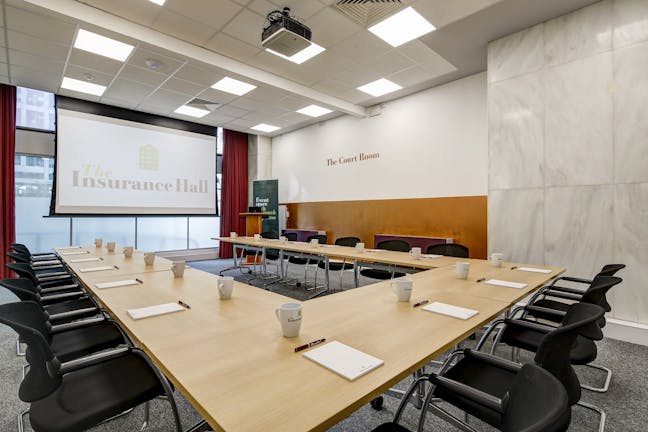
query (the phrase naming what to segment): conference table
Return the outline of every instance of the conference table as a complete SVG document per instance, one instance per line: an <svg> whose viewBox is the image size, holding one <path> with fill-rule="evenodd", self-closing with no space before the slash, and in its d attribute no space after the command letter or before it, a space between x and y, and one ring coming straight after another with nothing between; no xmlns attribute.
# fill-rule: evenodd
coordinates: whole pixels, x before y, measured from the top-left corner
<svg viewBox="0 0 648 432"><path fill-rule="evenodd" d="M278 305L295 300L236 281L231 300L219 300L217 287L219 276L191 268L186 269L183 278L174 278L168 261L157 257L153 266L145 266L140 252L128 259L118 252L109 253L94 247L85 248L89 257L100 257L119 268L89 273L80 271L87 266L96 266L96 262L70 263L77 255L59 255L76 277L145 352L212 427L219 431L251 431L266 430L311 431L326 430L489 322L507 310L518 301L563 272L563 268L534 266L551 271L545 274L519 271L517 263L506 263L498 269L481 260L471 260L471 272L467 280L456 279L452 265L457 259L446 257L424 264L432 269L408 276L413 280L412 302L397 302L389 280L302 302L303 318L300 335L295 338L284 338L274 312ZM354 381L350 381L307 359L293 348L320 338L340 342L384 360L383 365ZM480 311L475 317L463 320L414 308L411 304L423 299L441 302ZM133 321L127 309L156 305L180 300L192 307L180 312ZM526 287L519 289L492 286L477 281L485 277L527 283ZM99 290L94 284L136 277L141 284ZM376 253L378 259L405 266L412 265L408 257L398 261L392 256Z"/></svg>

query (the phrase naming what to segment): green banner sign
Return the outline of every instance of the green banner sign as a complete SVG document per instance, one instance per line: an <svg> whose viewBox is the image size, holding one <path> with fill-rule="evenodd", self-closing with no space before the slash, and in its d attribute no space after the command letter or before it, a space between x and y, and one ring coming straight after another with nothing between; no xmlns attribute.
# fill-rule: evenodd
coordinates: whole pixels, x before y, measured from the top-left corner
<svg viewBox="0 0 648 432"><path fill-rule="evenodd" d="M278 179L273 180L257 180L253 181L253 206L261 207L262 211L272 213L272 215L263 220L262 232L272 232L279 235L278 214Z"/></svg>

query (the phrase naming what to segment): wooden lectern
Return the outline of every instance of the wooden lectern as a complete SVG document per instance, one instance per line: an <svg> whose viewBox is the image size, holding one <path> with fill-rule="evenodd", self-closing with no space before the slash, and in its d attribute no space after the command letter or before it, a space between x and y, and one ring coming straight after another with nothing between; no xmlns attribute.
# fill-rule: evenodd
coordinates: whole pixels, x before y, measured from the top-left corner
<svg viewBox="0 0 648 432"><path fill-rule="evenodd" d="M262 231L262 220L272 215L272 213L266 212L244 212L239 214L240 218L245 218L246 222L246 230L245 235L248 237L252 237L256 234L260 234ZM254 256L247 256L247 263L254 263Z"/></svg>

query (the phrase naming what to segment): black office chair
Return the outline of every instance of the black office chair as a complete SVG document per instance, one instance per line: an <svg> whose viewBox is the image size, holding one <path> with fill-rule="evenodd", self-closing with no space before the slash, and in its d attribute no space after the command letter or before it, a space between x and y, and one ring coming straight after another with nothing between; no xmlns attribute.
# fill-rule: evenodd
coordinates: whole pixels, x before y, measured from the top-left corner
<svg viewBox="0 0 648 432"><path fill-rule="evenodd" d="M429 246L426 251L427 254L431 254L448 256L462 258L469 258L469 248L463 245L456 243L445 243L441 244L437 244Z"/></svg>
<svg viewBox="0 0 648 432"><path fill-rule="evenodd" d="M26 312L39 313L38 305L28 302L22 302L14 305L0 305L0 322L9 326L26 341L30 355L30 368L19 388L19 399L31 404L29 410L21 414L19 429L23 431L23 418L28 412L31 426L35 432L77 432L85 430L137 406L145 402L145 424L149 417L149 400L164 395L172 407L177 432L181 432L182 428L170 385L145 354L138 349L126 347L114 352L96 355L91 358L64 363L57 357L41 332L31 326L30 320L26 318Z"/></svg>
<svg viewBox="0 0 648 432"><path fill-rule="evenodd" d="M307 277L309 265L316 265L322 260L312 257L306 257L298 255L292 255L288 257L288 261L285 268L285 280L287 277L287 275L289 264L301 265L304 266L304 279L303 284L307 291L310 290L314 290L318 288L317 286L316 279L315 280L312 288L308 289L308 282ZM327 235L312 235L307 237L306 241L308 244L312 240L317 239L318 244L327 244ZM288 284L299 286L302 284L296 281Z"/></svg>
<svg viewBox="0 0 648 432"><path fill-rule="evenodd" d="M539 366L530 364L520 365L489 355L469 350L463 350L464 358L459 362L470 363L472 375L478 377L483 373L488 374L488 379L497 380L499 375L507 377L503 382L489 386L480 382L466 383L451 377L451 372L444 376L436 375L426 375L416 380L404 397L395 415L394 421L375 428L372 432L409 432L406 428L398 424L403 411L414 390L421 382L428 381L434 386L429 393L419 419L419 430L423 430L427 410L431 408L437 415L460 429L475 431L432 401L432 396L437 396L470 413L502 431L509 432L560 432L568 430L571 420L571 411L566 391L561 382L550 373ZM484 387L498 387L494 391Z"/></svg>
<svg viewBox="0 0 648 432"><path fill-rule="evenodd" d="M66 272L62 272L62 274L51 275L47 276L43 275L37 275L33 270L30 265L22 263L9 263L5 266L12 270L21 278L26 278L32 281L44 293L48 294L53 292L75 288L79 288L72 275Z"/></svg>
<svg viewBox="0 0 648 432"><path fill-rule="evenodd" d="M364 268L360 270L360 274L369 278L382 280L386 280L405 276L405 273L395 271L395 269L390 270L386 270L374 268ZM400 240L386 240L378 243L377 248L386 250L402 252L410 252L410 247L406 241Z"/></svg>
<svg viewBox="0 0 648 432"><path fill-rule="evenodd" d="M16 262L29 264L33 270L43 272L47 270L60 269L64 267L63 263L58 259L45 260L33 261L29 255L25 253L21 252L8 252L5 254Z"/></svg>
<svg viewBox="0 0 648 432"><path fill-rule="evenodd" d="M354 264L346 261L346 259L342 260L337 260L329 259L329 271L340 271L340 279L339 284L342 289L342 277L344 273L344 270L354 270ZM339 246L354 247L362 240L356 237L342 237L335 240L335 245ZM325 262L319 260L318 267L322 269L326 268Z"/></svg>
<svg viewBox="0 0 648 432"><path fill-rule="evenodd" d="M515 348L523 349L535 353L535 363L552 372L565 386L569 396L570 405L577 404L585 408L596 412L600 415L599 428L600 432L604 430L606 415L604 411L593 405L580 401L581 393L581 386L572 365L586 364L592 362L596 358L597 352L595 341L601 340L604 336L598 323L604 313L604 309L598 305L585 303L574 303L568 307L559 327L554 327L524 319L507 318L494 321L484 334L478 344L477 349L481 349L494 329L502 326L491 348L492 354L500 342Z"/></svg>
<svg viewBox="0 0 648 432"><path fill-rule="evenodd" d="M30 250L23 244L15 243L10 245L10 247L13 251L26 254L30 256L33 261L58 259L58 256L54 253L49 252L47 253L31 253Z"/></svg>
<svg viewBox="0 0 648 432"><path fill-rule="evenodd" d="M277 282L282 279L279 269L279 261L280 255L279 250L275 249L269 249L265 248L265 267L266 273L262 273L259 277L253 278L247 282L250 283L256 279L260 279L264 281L263 288L265 288L270 285ZM273 231L267 231L260 234L262 238L267 239L278 239L279 237L277 233ZM269 263L274 264L276 268L276 274L267 273L267 264Z"/></svg>

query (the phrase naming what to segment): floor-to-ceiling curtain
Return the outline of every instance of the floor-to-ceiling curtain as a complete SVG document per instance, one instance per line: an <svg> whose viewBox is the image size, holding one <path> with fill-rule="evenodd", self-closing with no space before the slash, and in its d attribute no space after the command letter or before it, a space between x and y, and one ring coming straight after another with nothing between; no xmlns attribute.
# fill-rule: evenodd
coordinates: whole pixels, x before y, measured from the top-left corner
<svg viewBox="0 0 648 432"><path fill-rule="evenodd" d="M10 276L10 272L5 266L7 259L6 254L9 250L10 245L15 241L15 202L14 179L15 136L16 98L16 87L0 84L0 227L0 244L2 251L0 258L0 275L5 278Z"/></svg>
<svg viewBox="0 0 648 432"><path fill-rule="evenodd" d="M239 213L247 211L248 201L248 134L224 129L223 134L222 185L221 190L220 232L221 236L229 236L229 233L234 231L240 234L245 234L245 220L239 217ZM232 258L232 245L221 241L220 245L219 258Z"/></svg>

